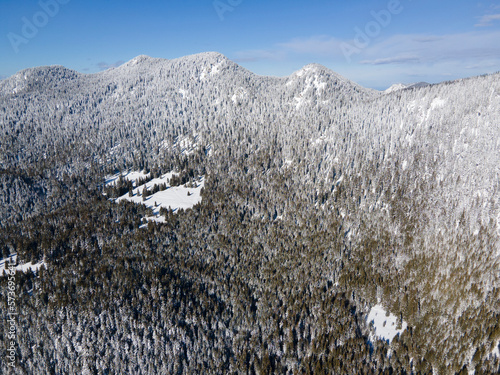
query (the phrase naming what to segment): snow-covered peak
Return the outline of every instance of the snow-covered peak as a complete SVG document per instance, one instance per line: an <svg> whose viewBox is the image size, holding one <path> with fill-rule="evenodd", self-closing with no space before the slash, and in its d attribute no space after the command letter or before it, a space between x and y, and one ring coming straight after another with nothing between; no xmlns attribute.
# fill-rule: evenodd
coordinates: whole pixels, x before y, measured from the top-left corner
<svg viewBox="0 0 500 375"><path fill-rule="evenodd" d="M297 82L304 82L308 85L315 81L317 88L321 87L323 82L324 83L332 82L336 87L340 85L354 88L358 91L370 92L374 90L364 88L360 86L332 70L320 64L314 63L305 66L299 70L291 74L288 78L286 84L287 86L291 86Z"/></svg>
<svg viewBox="0 0 500 375"><path fill-rule="evenodd" d="M48 78L55 80L62 79L60 80L68 79L72 79L77 77L80 73L60 65L54 65L50 66L43 66L32 68L25 69L17 73L10 78L17 80L22 80L27 81L31 80L35 81Z"/></svg>
<svg viewBox="0 0 500 375"><path fill-rule="evenodd" d="M155 59L146 55L140 55L136 57L135 57L125 64L123 65L132 66L137 65L145 63L150 62L157 59Z"/></svg>
<svg viewBox="0 0 500 375"><path fill-rule="evenodd" d="M317 74L321 72L323 69L323 71L328 69L327 68L319 64L313 63L305 66L299 70L293 73L292 76L300 77L304 76L308 74Z"/></svg>
<svg viewBox="0 0 500 375"><path fill-rule="evenodd" d="M288 78L286 85L291 86L294 84L301 82L306 82L307 85L311 85L312 81L319 82L322 71L326 71L326 68L318 64L310 64L305 66L301 69L291 74Z"/></svg>
<svg viewBox="0 0 500 375"><path fill-rule="evenodd" d="M305 66L299 70L293 73L289 77L289 79L297 78L302 78L312 76L324 76L333 77L338 80L345 82L354 83L349 80L341 75L326 67L320 64L312 63Z"/></svg>
<svg viewBox="0 0 500 375"><path fill-rule="evenodd" d="M171 60L170 60L172 68L180 70L187 70L193 73L193 78L201 81L205 81L210 77L216 77L225 71L229 69L234 71L240 68L237 64L231 61L223 55L217 52L206 52L204 53L194 54Z"/></svg>
<svg viewBox="0 0 500 375"><path fill-rule="evenodd" d="M160 58L155 58L145 55L140 55L132 59L126 63L121 66L124 67L129 67L154 64L161 62L161 63L176 62L181 62L189 64L198 64L200 65L215 64L229 61L229 59L220 53L216 52L205 52L203 53L195 54L182 57L171 60Z"/></svg>
<svg viewBox="0 0 500 375"><path fill-rule="evenodd" d="M308 64L301 69L291 74L285 81L285 86L288 93L294 97L291 103L296 109L313 105L329 105L334 101L339 100L343 97L349 97L349 100L356 98L361 99L373 96L375 94L374 90L364 88L349 80L337 73L319 64Z"/></svg>
<svg viewBox="0 0 500 375"><path fill-rule="evenodd" d="M15 94L25 89L32 89L37 86L42 86L47 89L66 81L74 80L82 74L59 65L54 65L52 66L44 66L26 69L22 70L10 77L0 82L0 94Z"/></svg>
<svg viewBox="0 0 500 375"><path fill-rule="evenodd" d="M155 58L145 55L140 55L136 57L114 69L108 69L100 74L115 74L115 72L118 74L123 74L124 72L128 72L146 70L151 70L152 67L160 64L160 65L168 63L169 60L161 58Z"/></svg>
<svg viewBox="0 0 500 375"><path fill-rule="evenodd" d="M205 52L192 55L190 56L194 57L201 58L199 59L211 60L219 62L222 60L228 60L228 58L224 55L218 52L211 51L209 52Z"/></svg>
<svg viewBox="0 0 500 375"><path fill-rule="evenodd" d="M408 84L398 83L394 84L384 91L383 92L383 93L388 94L402 90L409 89L424 87L429 86L429 83L425 82L420 82L416 83Z"/></svg>
<svg viewBox="0 0 500 375"><path fill-rule="evenodd" d="M384 91L385 94L389 94L394 92L402 90L408 87L408 85L400 83L395 83L397 84L394 84Z"/></svg>
<svg viewBox="0 0 500 375"><path fill-rule="evenodd" d="M188 64L194 64L200 66L208 66L218 64L229 64L230 60L222 54L217 52L206 52L185 56L174 60L176 61Z"/></svg>

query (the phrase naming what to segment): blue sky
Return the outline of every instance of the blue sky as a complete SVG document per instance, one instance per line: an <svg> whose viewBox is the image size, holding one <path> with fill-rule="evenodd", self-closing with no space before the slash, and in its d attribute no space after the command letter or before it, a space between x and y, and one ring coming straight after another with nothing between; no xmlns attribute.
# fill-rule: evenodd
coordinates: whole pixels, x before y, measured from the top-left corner
<svg viewBox="0 0 500 375"><path fill-rule="evenodd" d="M421 81L436 82L500 71L500 1L396 0L275 1L271 0L151 0L147 1L109 0L0 0L0 78L5 78L22 69L35 66L59 64L84 73L92 73L121 64L141 54L169 59L206 51L218 51L257 74L285 76L309 63L319 63L367 87L384 89L396 82L408 83Z"/></svg>

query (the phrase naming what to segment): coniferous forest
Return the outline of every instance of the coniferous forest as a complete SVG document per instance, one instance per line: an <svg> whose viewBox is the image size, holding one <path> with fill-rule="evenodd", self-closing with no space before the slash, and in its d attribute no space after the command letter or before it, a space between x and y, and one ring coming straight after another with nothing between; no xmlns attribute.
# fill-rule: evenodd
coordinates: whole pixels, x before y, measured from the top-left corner
<svg viewBox="0 0 500 375"><path fill-rule="evenodd" d="M495 374L500 372L500 73L385 93L363 88L320 65L312 64L285 78L257 76L217 53L206 53L170 60L140 56L119 67L88 76L59 66L26 69L0 83L0 260L17 253L17 264L42 264L15 272L16 298L15 367L8 366L9 330L7 318L9 276L0 276L0 305L5 319L0 320L0 374ZM183 187L194 189L204 178L199 200L189 208L161 207L154 221L154 198ZM367 318L376 304L395 317L398 334L390 338L381 335L383 328ZM113 183L106 182L110 175L139 171L145 180L118 179ZM153 182L171 172L168 183ZM128 201L139 195L144 204Z"/></svg>

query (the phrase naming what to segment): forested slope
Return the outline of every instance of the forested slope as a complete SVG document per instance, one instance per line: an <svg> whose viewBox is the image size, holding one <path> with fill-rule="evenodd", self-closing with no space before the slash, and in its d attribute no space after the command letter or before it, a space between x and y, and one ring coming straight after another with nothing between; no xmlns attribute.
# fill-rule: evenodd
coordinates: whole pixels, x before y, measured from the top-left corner
<svg viewBox="0 0 500 375"><path fill-rule="evenodd" d="M494 353L500 340L499 247L500 78L498 74L384 93L366 89L319 65L312 64L285 78L256 76L219 54L207 53L168 61L141 56L117 68L89 76L58 67L29 68L0 83L1 243L2 258L17 252L21 263L44 261L48 266L36 274L17 274L19 299L18 373L337 373L455 373L471 371L488 374L499 372L499 358ZM127 170L145 170L155 176L172 171L191 176L206 176L201 202L188 211L165 212L165 223L143 225L141 219L149 215L145 207L109 199L119 196L120 186L104 187L104 175ZM367 320L369 310L378 303L409 327L390 342L374 339L374 329Z"/></svg>

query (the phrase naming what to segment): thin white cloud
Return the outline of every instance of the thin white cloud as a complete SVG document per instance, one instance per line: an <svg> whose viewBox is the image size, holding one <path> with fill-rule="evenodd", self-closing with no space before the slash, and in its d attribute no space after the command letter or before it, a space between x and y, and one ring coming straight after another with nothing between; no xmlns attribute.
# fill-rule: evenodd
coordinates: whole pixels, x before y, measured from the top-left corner
<svg viewBox="0 0 500 375"><path fill-rule="evenodd" d="M240 51L235 54L235 61L244 62L251 62L265 60L277 61L286 59L291 54L319 56L325 56L329 57L334 56L342 56L341 47L342 40L326 35L320 35L304 38L295 38L283 43L279 43L275 44L274 48L266 50L248 50Z"/></svg>
<svg viewBox="0 0 500 375"><path fill-rule="evenodd" d="M233 60L236 62L254 62L264 60L278 61L282 60L286 57L284 51L279 50L275 49L273 50L248 50L236 52Z"/></svg>
<svg viewBox="0 0 500 375"><path fill-rule="evenodd" d="M405 62L412 63L418 62L430 64L442 61L454 61L467 64L476 64L484 60L492 60L500 62L500 46L497 41L500 40L500 31L492 31L490 32L474 32L436 36L414 35L396 35L374 44L361 52L364 61L375 61L380 60L389 62L392 59L399 64L398 57L406 57L410 56L414 59L409 59Z"/></svg>
<svg viewBox="0 0 500 375"><path fill-rule="evenodd" d="M500 69L498 62L492 61L482 61L478 63L465 66L466 69L475 69L473 70L480 69L486 69L495 68L495 67Z"/></svg>
<svg viewBox="0 0 500 375"><path fill-rule="evenodd" d="M316 57L343 57L341 46L342 40L329 36L321 35L304 38L294 38L289 41L275 44L272 49L262 50L245 50L236 52L234 60L238 62L273 61L282 61L288 59L293 55L298 56L296 55L310 56L314 61Z"/></svg>
<svg viewBox="0 0 500 375"><path fill-rule="evenodd" d="M413 62L411 63L416 63L420 61L420 58L416 56L394 56L396 57L382 58L381 58L373 60L364 60L360 61L361 64L368 65L378 65L399 64L408 63Z"/></svg>
<svg viewBox="0 0 500 375"><path fill-rule="evenodd" d="M490 31L485 30L458 34L440 35L418 34L399 34L381 40L373 41L368 47L359 49L359 53L352 55L353 63L371 64L378 65L382 64L421 63L434 63L438 61L444 61L455 60L465 62L469 65L478 63L483 59L500 60L500 30ZM249 50L237 52L235 57L240 61L253 61L264 60L273 61L283 60L298 55L309 57L313 60L317 57L336 59L344 59L342 44L353 43L349 40L343 40L333 37L321 35L308 38L296 38L287 42L275 44L270 50Z"/></svg>
<svg viewBox="0 0 500 375"><path fill-rule="evenodd" d="M313 36L309 38L297 38L271 46L270 50L242 51L238 53L239 57L246 58L250 61L266 60L271 64L280 58L279 62L307 61L311 62L320 60L324 64L336 70L341 74L369 87L383 87L386 82L412 82L416 78L430 82L438 82L456 77L463 77L500 71L500 30L490 29L478 29L465 33L444 35L422 34L401 34L372 40L366 48L358 48L357 52L352 54L350 61L345 56L342 49L343 44L355 45L352 40L342 40L329 36ZM373 75L375 66L377 74Z"/></svg>
<svg viewBox="0 0 500 375"><path fill-rule="evenodd" d="M418 42L423 43L435 42L442 39L442 37L436 36L418 36L414 38L414 41Z"/></svg>
<svg viewBox="0 0 500 375"><path fill-rule="evenodd" d="M321 35L317 36L313 36L308 38L296 38L284 43L278 44L279 47L286 51L302 54L312 54L326 56L341 54L341 46L343 41L337 38L325 35Z"/></svg>
<svg viewBox="0 0 500 375"><path fill-rule="evenodd" d="M492 14L488 15L485 15L481 17L479 22L474 26L478 27L485 27L492 26L494 20L495 21L500 20L500 14Z"/></svg>

